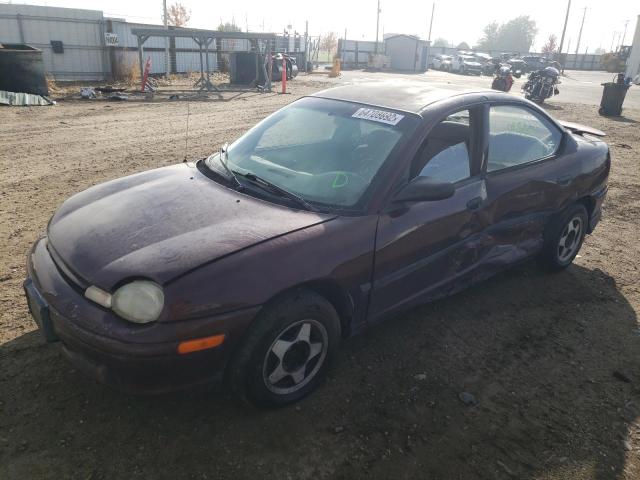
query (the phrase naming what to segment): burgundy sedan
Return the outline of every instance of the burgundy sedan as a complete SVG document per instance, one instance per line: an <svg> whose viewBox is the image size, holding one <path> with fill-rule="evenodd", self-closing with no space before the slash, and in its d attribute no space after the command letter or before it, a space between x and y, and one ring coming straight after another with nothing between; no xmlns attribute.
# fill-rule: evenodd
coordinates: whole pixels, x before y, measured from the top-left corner
<svg viewBox="0 0 640 480"><path fill-rule="evenodd" d="M66 200L51 219L45 236L38 240L29 255L25 288L31 313L48 341L61 341L62 350L77 367L101 381L130 392L159 392L224 378L237 395L257 405L280 405L298 400L317 387L341 341L394 312L453 293L525 259L536 258L550 271L567 268L600 218L610 166L609 147L596 137L604 134L588 127L557 122L539 107L519 97L491 91L459 92L435 89L424 83L402 82L342 86L305 97L272 114L227 147L202 160L148 171L95 186Z"/></svg>

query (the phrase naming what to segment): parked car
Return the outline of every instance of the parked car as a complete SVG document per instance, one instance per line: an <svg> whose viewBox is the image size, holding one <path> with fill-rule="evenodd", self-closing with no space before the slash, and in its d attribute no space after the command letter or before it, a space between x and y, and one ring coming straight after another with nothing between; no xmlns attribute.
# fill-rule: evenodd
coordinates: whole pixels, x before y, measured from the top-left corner
<svg viewBox="0 0 640 480"><path fill-rule="evenodd" d="M493 57L482 64L482 75L488 75L493 76L498 70L502 64L501 57Z"/></svg>
<svg viewBox="0 0 640 480"><path fill-rule="evenodd" d="M474 52L472 56L480 63L483 64L487 62L492 60L492 56L488 54L480 52Z"/></svg>
<svg viewBox="0 0 640 480"><path fill-rule="evenodd" d="M457 55L453 57L451 64L451 70L460 74L470 74L481 75L482 71L482 64L477 61L475 57L468 55Z"/></svg>
<svg viewBox="0 0 640 480"><path fill-rule="evenodd" d="M44 235L29 252L25 288L30 311L47 341L61 341L62 351L78 369L120 389L135 392L159 392L224 378L232 392L258 405L283 405L300 399L315 389L334 358L341 339L359 332L394 313L458 291L526 259L535 257L550 271L568 267L600 219L610 166L609 148L595 136L604 133L576 124L563 124L524 98L487 90L464 92L436 89L421 82L374 82L336 87L296 101L267 117L230 145L202 160L155 169L94 186L67 199L54 214Z"/></svg>
<svg viewBox="0 0 640 480"><path fill-rule="evenodd" d="M527 71L527 64L522 59L518 58L512 58L506 62L510 65L515 77L518 78Z"/></svg>
<svg viewBox="0 0 640 480"><path fill-rule="evenodd" d="M451 71L451 64L452 56L440 54L434 56L432 61L432 65L434 69L445 71Z"/></svg>
<svg viewBox="0 0 640 480"><path fill-rule="evenodd" d="M524 69L523 73L528 73L534 71L543 69L548 66L550 62L547 58L540 56L524 56L520 59L526 63L525 71Z"/></svg>

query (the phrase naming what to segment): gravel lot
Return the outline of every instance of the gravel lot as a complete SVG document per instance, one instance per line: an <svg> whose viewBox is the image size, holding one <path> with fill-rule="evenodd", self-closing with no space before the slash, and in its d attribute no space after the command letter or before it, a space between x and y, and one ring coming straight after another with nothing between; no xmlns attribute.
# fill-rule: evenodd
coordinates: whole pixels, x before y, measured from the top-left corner
<svg viewBox="0 0 640 480"><path fill-rule="evenodd" d="M110 390L83 377L65 362L57 346L44 344L29 317L21 289L25 254L59 204L68 196L97 183L131 173L204 156L283 105L322 86L318 81L300 78L290 84L291 95L226 94L224 101L174 102L62 102L56 107L4 108L0 116L0 249L0 479L227 478L288 478L571 479L640 479L640 332L637 315L640 308L640 165L640 109L627 108L622 119L606 119L597 115L595 107L553 101L547 107L554 117L589 124L608 132L613 157L613 169L602 223L586 242L576 263L563 273L547 276L528 263L450 298L412 310L344 343L338 364L327 382L311 397L292 407L264 413L239 406L222 391L195 391L157 397L131 397ZM187 107L190 111L188 146L184 147ZM475 403L461 401L463 391L472 395Z"/></svg>

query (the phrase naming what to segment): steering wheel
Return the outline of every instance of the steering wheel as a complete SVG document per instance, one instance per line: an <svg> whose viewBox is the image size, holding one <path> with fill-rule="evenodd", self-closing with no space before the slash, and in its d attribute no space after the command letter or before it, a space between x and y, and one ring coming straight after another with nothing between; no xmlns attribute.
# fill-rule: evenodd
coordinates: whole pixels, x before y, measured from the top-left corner
<svg viewBox="0 0 640 480"><path fill-rule="evenodd" d="M372 145L365 143L357 146L352 150L351 155L353 168L359 172L372 176L375 174L374 167L372 160L373 149Z"/></svg>

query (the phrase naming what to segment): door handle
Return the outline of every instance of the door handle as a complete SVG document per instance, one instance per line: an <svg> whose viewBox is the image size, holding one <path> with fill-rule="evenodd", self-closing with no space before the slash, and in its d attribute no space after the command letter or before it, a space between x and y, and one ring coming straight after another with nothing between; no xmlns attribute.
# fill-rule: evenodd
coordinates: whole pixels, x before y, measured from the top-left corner
<svg viewBox="0 0 640 480"><path fill-rule="evenodd" d="M479 208L481 206L482 202L482 198L480 197L475 197L468 201L466 205L468 210L475 210Z"/></svg>
<svg viewBox="0 0 640 480"><path fill-rule="evenodd" d="M566 176L559 177L556 181L558 185L564 186L569 185L572 179L572 176L570 175L564 175Z"/></svg>

